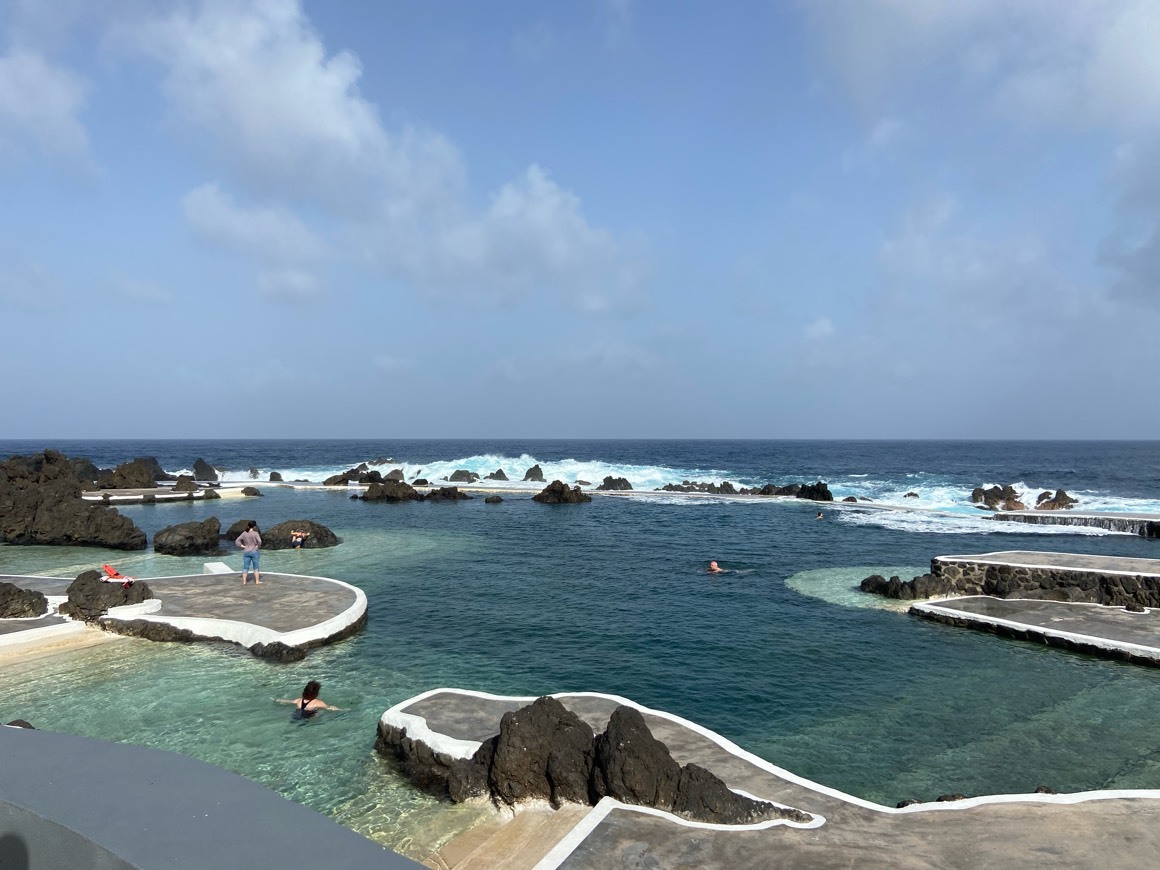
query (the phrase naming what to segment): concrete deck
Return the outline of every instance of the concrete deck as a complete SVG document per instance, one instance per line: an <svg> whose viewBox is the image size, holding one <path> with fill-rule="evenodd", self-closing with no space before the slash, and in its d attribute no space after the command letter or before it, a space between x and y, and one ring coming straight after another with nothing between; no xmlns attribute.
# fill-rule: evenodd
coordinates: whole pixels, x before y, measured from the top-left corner
<svg viewBox="0 0 1160 870"><path fill-rule="evenodd" d="M1105 791L1068 795L1002 795L894 809L875 804L807 780L759 758L697 724L614 696L564 693L555 696L598 731L603 730L613 709L621 703L639 708L656 737L665 743L678 763L697 762L721 777L732 788L813 814L816 821L807 827L784 822L735 827L698 825L667 814L630 807L605 799L555 844L540 843L544 856L535 866L540 870L662 867L747 868L794 867L829 868L965 868L1025 866L1071 868L1151 866L1160 852L1160 790ZM480 739L496 733L501 715L535 700L442 688L401 703L385 713L383 719L408 728L408 734L459 758L471 754ZM506 866L500 838L496 837L491 866ZM478 858L487 849L485 843L472 852Z"/></svg>
<svg viewBox="0 0 1160 870"><path fill-rule="evenodd" d="M262 571L263 583L241 585L239 571L226 574L205 574L141 579L152 589L156 599L132 607L114 608L101 621L137 619L168 624L206 639L217 638L249 647L259 643L280 642L293 647L310 648L344 636L366 619L367 599L361 589L341 581L327 578ZM63 596L72 579L5 575L0 580L52 596ZM51 625L43 620L0 620L0 641L16 642L22 633ZM60 628L75 627L77 623L65 622Z"/></svg>
<svg viewBox="0 0 1160 870"><path fill-rule="evenodd" d="M206 867L284 870L291 868L333 868L399 870L421 866L256 783L231 772L179 754L61 734L0 726L0 868L71 868L199 870Z"/></svg>

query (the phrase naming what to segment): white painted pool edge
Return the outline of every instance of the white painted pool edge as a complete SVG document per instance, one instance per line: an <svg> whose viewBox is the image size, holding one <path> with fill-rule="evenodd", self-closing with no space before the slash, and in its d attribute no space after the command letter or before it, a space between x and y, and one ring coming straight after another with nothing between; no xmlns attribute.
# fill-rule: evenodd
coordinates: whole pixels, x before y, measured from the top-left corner
<svg viewBox="0 0 1160 870"><path fill-rule="evenodd" d="M986 625L998 626L1036 633L1111 651L1123 651L1153 660L1160 660L1160 649L1139 644L1048 628L1033 624L955 609L928 602L912 604L912 608L922 613L935 613Z"/></svg>

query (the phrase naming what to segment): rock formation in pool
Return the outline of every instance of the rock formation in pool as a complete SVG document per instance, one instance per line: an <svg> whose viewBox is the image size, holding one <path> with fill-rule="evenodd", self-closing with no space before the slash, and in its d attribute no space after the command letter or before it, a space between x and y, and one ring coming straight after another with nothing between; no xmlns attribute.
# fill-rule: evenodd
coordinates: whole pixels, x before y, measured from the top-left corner
<svg viewBox="0 0 1160 870"><path fill-rule="evenodd" d="M533 800L546 800L558 808L565 803L594 805L605 795L629 804L653 807L695 821L723 824L746 824L772 819L788 819L804 823L813 819L808 813L745 797L730 790L720 778L693 763L683 767L671 757L666 746L652 735L640 711L624 705L613 710L605 732L597 736L587 724L555 698L541 697L529 706L503 714L498 734L483 742L470 759L457 759L431 750L426 744L408 737L406 730L379 723L376 751L399 760L404 774L423 790L458 802L485 798L505 807Z"/></svg>
<svg viewBox="0 0 1160 870"><path fill-rule="evenodd" d="M39 617L47 613L48 605L46 596L38 591L24 589L8 582L0 582L0 619L18 619Z"/></svg>
<svg viewBox="0 0 1160 870"><path fill-rule="evenodd" d="M625 477L620 477L606 476L601 484L595 488L600 491L631 491L633 488L630 482Z"/></svg>
<svg viewBox="0 0 1160 870"><path fill-rule="evenodd" d="M329 528L322 524L308 519L293 519L281 522L265 530L260 529L264 550L279 550L292 549L291 533L295 531L306 531L310 533L303 543L301 549L317 549L334 547L341 543L341 539Z"/></svg>
<svg viewBox="0 0 1160 870"><path fill-rule="evenodd" d="M485 479L497 481L508 481L509 479L502 468L500 468L495 471L486 475Z"/></svg>
<svg viewBox="0 0 1160 870"><path fill-rule="evenodd" d="M460 469L453 472L448 479L451 482L473 483L480 479L479 474L465 469Z"/></svg>
<svg viewBox="0 0 1160 870"><path fill-rule="evenodd" d="M95 570L87 570L76 577L67 590L68 601L60 607L60 612L74 619L89 622L94 621L111 607L138 603L155 597L147 584L139 580L133 581L127 586L120 582L105 582L100 573Z"/></svg>
<svg viewBox="0 0 1160 870"><path fill-rule="evenodd" d="M157 460L152 457L141 457L117 466L109 477L100 477L99 484L102 489L126 489L155 488L158 481L174 481L176 476L166 473Z"/></svg>
<svg viewBox="0 0 1160 870"><path fill-rule="evenodd" d="M382 501L392 503L408 501L433 501L431 502L471 499L472 497L459 491L457 487L442 487L434 488L426 494L420 493L413 487L401 481L388 481L380 484L372 484L364 494L352 496L352 498L367 501Z"/></svg>
<svg viewBox="0 0 1160 870"><path fill-rule="evenodd" d="M545 482L543 471L538 463L527 470L523 479L525 482L529 481L536 482Z"/></svg>
<svg viewBox="0 0 1160 870"><path fill-rule="evenodd" d="M81 498L82 488L68 459L57 451L47 450L43 453L29 456L14 456L0 464L0 542L22 545L63 545L96 546L122 550L141 550L147 547L146 535L134 523L111 508L88 503Z"/></svg>
<svg viewBox="0 0 1160 870"><path fill-rule="evenodd" d="M193 477L199 481L217 481L219 478L218 474L214 467L201 458L197 458L193 464Z"/></svg>
<svg viewBox="0 0 1160 870"><path fill-rule="evenodd" d="M545 504L565 504L591 502L593 498L581 490L579 486L570 488L561 481L555 480L542 491L533 497L534 501Z"/></svg>
<svg viewBox="0 0 1160 870"><path fill-rule="evenodd" d="M216 555L221 552L220 521L215 517L210 517L202 521L192 521L167 527L154 534L154 551L160 554L180 556Z"/></svg>

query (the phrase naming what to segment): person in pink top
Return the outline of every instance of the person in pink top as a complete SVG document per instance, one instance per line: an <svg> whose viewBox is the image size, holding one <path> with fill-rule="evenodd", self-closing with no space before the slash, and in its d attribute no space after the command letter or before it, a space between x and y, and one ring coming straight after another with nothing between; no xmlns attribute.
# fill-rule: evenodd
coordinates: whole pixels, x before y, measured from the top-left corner
<svg viewBox="0 0 1160 870"><path fill-rule="evenodd" d="M246 530L240 534L236 540L236 546L244 548L243 559L242 585L246 585L248 573L252 570L256 586L261 584L259 568L260 560L260 548L262 544L262 539L258 531L256 521L251 520L248 524Z"/></svg>

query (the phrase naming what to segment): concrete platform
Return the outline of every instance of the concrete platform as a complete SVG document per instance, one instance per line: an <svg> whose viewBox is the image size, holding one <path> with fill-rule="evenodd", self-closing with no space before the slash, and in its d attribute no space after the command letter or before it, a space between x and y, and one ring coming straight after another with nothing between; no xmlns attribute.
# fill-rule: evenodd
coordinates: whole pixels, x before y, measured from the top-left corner
<svg viewBox="0 0 1160 870"><path fill-rule="evenodd" d="M100 622L110 628L114 622L139 619L189 630L199 638L223 640L248 647L276 642L303 649L321 645L345 637L364 623L368 604L365 593L353 585L329 578L262 571L263 583L241 585L239 572L144 579L156 598L130 607L113 608ZM51 596L63 596L72 579L6 575L0 579ZM9 627L0 636L0 645L7 640L15 644L24 632L43 627L76 630L78 623L67 622L53 626L38 620L0 620L0 625Z"/></svg>
<svg viewBox="0 0 1160 870"><path fill-rule="evenodd" d="M101 868L105 870L201 870L206 867L284 870L291 868L324 868L402 870L421 866L256 783L231 772L180 754L62 734L0 726L0 868L52 870L59 868Z"/></svg>
<svg viewBox="0 0 1160 870"><path fill-rule="evenodd" d="M1088 512L1023 510L1025 511L998 511L991 514L991 518L998 521L1017 522L1042 525L1060 525L1101 528L1116 532L1134 534L1149 538L1160 538L1160 515L1141 513L1107 512Z"/></svg>
<svg viewBox="0 0 1160 870"><path fill-rule="evenodd" d="M1160 558L1155 559L1038 551L1014 550L1010 551L998 551L980 554L938 556L936 562L961 562L988 565L1009 565L1017 567L1057 569L1124 575L1136 575L1160 578Z"/></svg>
<svg viewBox="0 0 1160 870"><path fill-rule="evenodd" d="M661 867L736 868L964 868L1025 866L1071 868L1152 866L1160 849L1160 790L1099 791L1067 795L999 795L895 809L875 804L805 779L752 755L716 733L676 716L609 695L565 693L554 695L597 731L603 730L613 709L623 703L640 709L654 735L666 744L678 763L697 762L720 776L732 788L813 814L815 821L806 826L783 822L731 827L691 823L667 814L605 800L583 815L574 828L555 842L523 846L544 854L534 865L538 870ZM481 739L496 733L501 715L535 700L440 688L400 703L383 714L384 721L407 727L409 736L457 757L469 756ZM471 853L480 866L507 866L518 857L504 854L503 838L495 834L488 843L474 844Z"/></svg>

